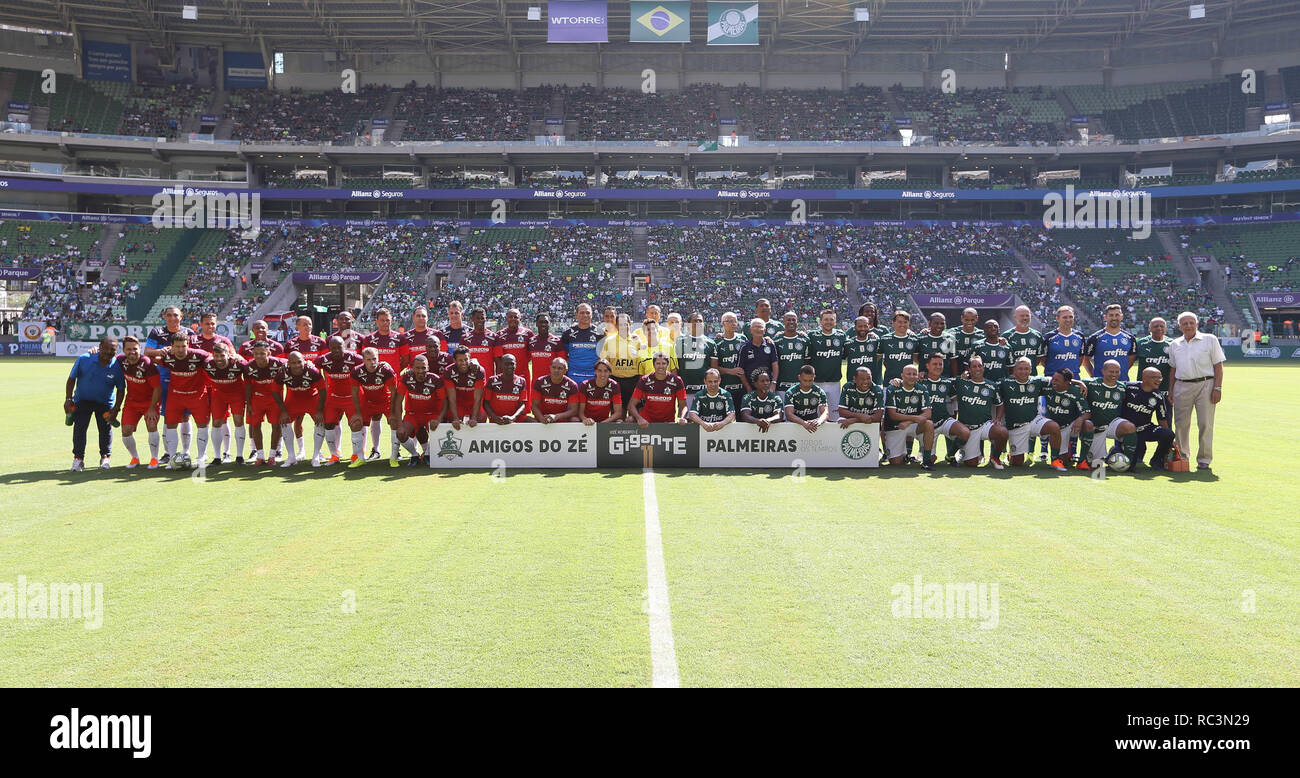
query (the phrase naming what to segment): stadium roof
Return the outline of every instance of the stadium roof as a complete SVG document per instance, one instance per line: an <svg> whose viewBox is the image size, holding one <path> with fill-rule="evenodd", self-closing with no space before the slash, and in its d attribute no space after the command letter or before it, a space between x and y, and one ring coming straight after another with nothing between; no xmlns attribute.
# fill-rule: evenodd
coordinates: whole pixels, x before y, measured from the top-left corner
<svg viewBox="0 0 1300 778"><path fill-rule="evenodd" d="M1185 42L1199 50L1219 52L1219 46L1235 37L1300 30L1300 3L1295 0L1197 0L1206 6L1205 19L1189 20L1187 0L825 0L760 0L761 52L858 54L864 51L943 54L1125 51L1146 46ZM0 4L0 23L58 30L85 37L108 34L149 43L164 51L179 43L245 44L265 51L335 51L345 55L367 52L423 52L427 54L516 53L546 49L546 21L526 21L529 5L546 6L545 0L3 0ZM628 44L629 6L625 0L609 0L610 46L703 50L707 8L700 0L691 3L692 43L663 46ZM853 22L853 7L869 8L871 23ZM198 5L198 20L182 19L183 4ZM751 47L723 47L735 55L755 52Z"/></svg>

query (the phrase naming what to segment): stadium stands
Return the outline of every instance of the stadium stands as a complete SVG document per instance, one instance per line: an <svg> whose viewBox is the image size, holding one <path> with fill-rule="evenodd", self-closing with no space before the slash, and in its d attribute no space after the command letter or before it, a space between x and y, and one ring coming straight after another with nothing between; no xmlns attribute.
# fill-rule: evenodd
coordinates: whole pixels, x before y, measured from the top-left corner
<svg viewBox="0 0 1300 778"><path fill-rule="evenodd" d="M103 280L87 287L81 283L76 272L78 265L98 250L101 227L94 225L75 226L63 223L0 220L0 264L6 267L35 267L42 271L21 313L24 320L42 320L58 326L65 322L92 318L105 319L114 302L130 291L130 285L114 284Z"/></svg>
<svg viewBox="0 0 1300 778"><path fill-rule="evenodd" d="M354 134L358 120L364 122L380 114L389 96L388 87L362 86L355 95L336 90L324 92L244 90L231 93L227 109L234 123L233 136L239 140L290 143L327 143Z"/></svg>
<svg viewBox="0 0 1300 778"><path fill-rule="evenodd" d="M1215 257L1224 267L1228 275L1226 287L1234 305L1248 321L1254 319L1248 295L1252 292L1279 292L1300 291L1300 224L1196 228L1183 231L1182 239L1186 252L1191 255L1205 254Z"/></svg>
<svg viewBox="0 0 1300 778"><path fill-rule="evenodd" d="M908 116L925 127L927 133L941 142L970 141L985 141L1007 143L1052 143L1067 139L1062 124L1066 117L1049 90L962 89L950 94L938 90L894 87L892 91Z"/></svg>

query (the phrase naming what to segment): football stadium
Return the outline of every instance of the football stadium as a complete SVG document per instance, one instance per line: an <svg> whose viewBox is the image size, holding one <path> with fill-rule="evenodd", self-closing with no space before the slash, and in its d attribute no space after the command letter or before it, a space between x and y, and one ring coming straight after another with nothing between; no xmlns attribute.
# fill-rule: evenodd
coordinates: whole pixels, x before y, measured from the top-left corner
<svg viewBox="0 0 1300 778"><path fill-rule="evenodd" d="M1288 447L1300 406L1300 4L1290 0L310 0L0 0L0 562L0 683L8 687L1292 687L1300 683L1300 536Z"/></svg>

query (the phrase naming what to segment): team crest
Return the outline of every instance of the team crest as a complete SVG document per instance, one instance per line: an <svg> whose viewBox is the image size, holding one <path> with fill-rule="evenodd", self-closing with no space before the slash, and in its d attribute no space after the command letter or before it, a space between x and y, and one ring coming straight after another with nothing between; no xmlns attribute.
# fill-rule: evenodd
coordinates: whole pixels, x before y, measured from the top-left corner
<svg viewBox="0 0 1300 778"><path fill-rule="evenodd" d="M841 442L841 449L844 456L851 460L859 460L864 458L871 452L871 439L866 433L860 430L852 430L844 435Z"/></svg>
<svg viewBox="0 0 1300 778"><path fill-rule="evenodd" d="M463 457L460 441L454 437L454 431L448 430L444 439L440 442L440 446L438 456L451 460L458 458Z"/></svg>

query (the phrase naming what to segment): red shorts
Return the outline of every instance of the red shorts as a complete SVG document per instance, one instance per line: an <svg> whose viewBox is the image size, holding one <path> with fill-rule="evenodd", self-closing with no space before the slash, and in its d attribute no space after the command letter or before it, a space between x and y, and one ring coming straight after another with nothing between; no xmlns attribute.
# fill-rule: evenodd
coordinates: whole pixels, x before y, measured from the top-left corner
<svg viewBox="0 0 1300 778"><path fill-rule="evenodd" d="M473 405L473 389L457 391L456 411L458 417L465 418L469 416Z"/></svg>
<svg viewBox="0 0 1300 778"><path fill-rule="evenodd" d="M350 419L356 414L355 406L350 398L345 400L341 398L327 397L324 408L324 424L333 424L337 423L345 416Z"/></svg>
<svg viewBox="0 0 1300 778"><path fill-rule="evenodd" d="M184 421L186 411L192 416L196 424L201 427L209 425L211 409L210 397L207 391L190 394L169 393L165 419L168 426L177 425Z"/></svg>
<svg viewBox="0 0 1300 778"><path fill-rule="evenodd" d="M285 401L286 409L291 421L305 417L311 417L316 413L318 406L318 399L312 397L310 401ZM279 422L279 412L277 407L275 414L268 419L277 425Z"/></svg>
<svg viewBox="0 0 1300 778"><path fill-rule="evenodd" d="M238 395L213 392L211 396L211 411L212 419L217 422L223 422L231 415L244 416L245 408L245 398L242 392Z"/></svg>
<svg viewBox="0 0 1300 778"><path fill-rule="evenodd" d="M128 426L132 427L137 426L139 422L150 410L150 405L147 402L143 403L125 403L122 408L120 415L120 421L123 426Z"/></svg>
<svg viewBox="0 0 1300 778"><path fill-rule="evenodd" d="M431 414L427 414L412 415L408 414L403 417L402 421L406 424L410 425L415 430L427 428L428 424L434 420L436 416Z"/></svg>
<svg viewBox="0 0 1300 778"><path fill-rule="evenodd" d="M279 422L280 410L275 401L274 395L265 395L253 394L250 400L246 421L250 424L259 425L266 422L274 424Z"/></svg>
<svg viewBox="0 0 1300 778"><path fill-rule="evenodd" d="M369 421L376 418L386 418L391 414L391 398L389 402L383 404L362 402L362 415L363 421Z"/></svg>

